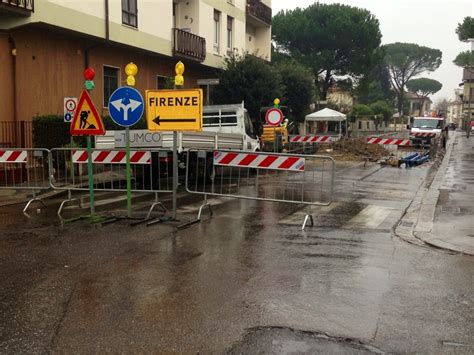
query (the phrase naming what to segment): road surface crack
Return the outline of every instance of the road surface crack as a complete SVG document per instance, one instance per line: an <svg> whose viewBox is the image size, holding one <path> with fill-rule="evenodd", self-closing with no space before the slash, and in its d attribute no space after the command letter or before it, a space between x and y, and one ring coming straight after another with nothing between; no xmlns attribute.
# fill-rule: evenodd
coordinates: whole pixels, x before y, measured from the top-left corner
<svg viewBox="0 0 474 355"><path fill-rule="evenodd" d="M60 318L58 323L54 331L51 341L50 348L50 352L55 346L57 337L61 329L67 314L72 298L77 286L77 282L76 282L66 295L66 299L63 306L63 311Z"/></svg>

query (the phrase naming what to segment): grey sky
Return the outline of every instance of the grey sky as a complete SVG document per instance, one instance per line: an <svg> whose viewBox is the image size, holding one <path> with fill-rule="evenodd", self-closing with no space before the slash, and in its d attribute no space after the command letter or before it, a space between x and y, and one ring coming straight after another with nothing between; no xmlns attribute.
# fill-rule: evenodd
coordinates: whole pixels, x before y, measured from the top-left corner
<svg viewBox="0 0 474 355"><path fill-rule="evenodd" d="M443 84L442 90L431 98L434 102L443 98L450 99L454 97L454 90L461 81L463 71L451 62L459 52L470 49L470 45L459 41L455 32L458 23L462 21L466 16L474 16L474 0L343 0L337 1L323 0L319 3L341 3L367 9L378 18L383 37L381 43L405 42L414 43L428 47L440 49L443 53L443 62L439 69L432 73L425 73L421 75L429 77L439 81ZM274 14L284 9L304 8L316 1L313 0L272 0L272 6Z"/></svg>

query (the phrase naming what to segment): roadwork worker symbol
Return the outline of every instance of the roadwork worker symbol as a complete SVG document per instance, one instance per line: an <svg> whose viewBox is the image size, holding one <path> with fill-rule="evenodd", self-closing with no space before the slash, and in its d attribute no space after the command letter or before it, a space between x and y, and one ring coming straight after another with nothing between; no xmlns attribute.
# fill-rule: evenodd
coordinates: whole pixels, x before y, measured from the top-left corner
<svg viewBox="0 0 474 355"><path fill-rule="evenodd" d="M86 90L84 90L81 95L76 112L75 111L74 117L71 123L71 127L70 131L72 135L101 135L105 134L105 130L101 119L91 99Z"/></svg>
<svg viewBox="0 0 474 355"><path fill-rule="evenodd" d="M87 124L87 120L90 113L90 110L87 111L81 111L80 118L80 124L79 128L81 129L93 129L96 127L92 124L91 123L88 127ZM87 128L86 127L87 125Z"/></svg>

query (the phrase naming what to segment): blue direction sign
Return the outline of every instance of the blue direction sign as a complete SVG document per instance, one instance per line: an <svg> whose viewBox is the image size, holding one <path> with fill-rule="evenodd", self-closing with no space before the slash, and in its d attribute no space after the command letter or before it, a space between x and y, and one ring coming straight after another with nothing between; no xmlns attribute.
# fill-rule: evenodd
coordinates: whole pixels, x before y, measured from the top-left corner
<svg viewBox="0 0 474 355"><path fill-rule="evenodd" d="M117 124L124 127L128 127L132 126L138 122L142 116L144 111L144 101L139 91L131 87L120 87L113 92L109 99L108 107L109 113L113 121Z"/></svg>

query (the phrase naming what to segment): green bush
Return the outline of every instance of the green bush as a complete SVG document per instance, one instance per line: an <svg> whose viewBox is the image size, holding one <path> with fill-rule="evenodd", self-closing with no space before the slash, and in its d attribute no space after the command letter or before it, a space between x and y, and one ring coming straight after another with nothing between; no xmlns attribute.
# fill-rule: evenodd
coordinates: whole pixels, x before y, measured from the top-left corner
<svg viewBox="0 0 474 355"><path fill-rule="evenodd" d="M62 115L46 115L42 116L37 116L33 117L33 147L50 149L64 146L70 142L70 124L65 122L64 121Z"/></svg>
<svg viewBox="0 0 474 355"><path fill-rule="evenodd" d="M33 117L33 143L34 147L47 149L65 147L71 147L70 123L65 123L62 115L44 115ZM116 125L109 116L104 116L102 119L106 130L123 130L126 128ZM85 136L75 136L73 142L72 146L83 147L87 146ZM147 124L145 116L144 114L139 122L130 129L147 129Z"/></svg>

